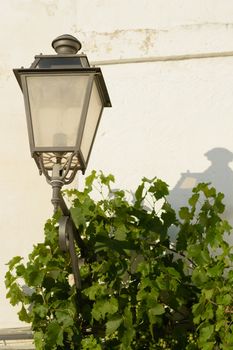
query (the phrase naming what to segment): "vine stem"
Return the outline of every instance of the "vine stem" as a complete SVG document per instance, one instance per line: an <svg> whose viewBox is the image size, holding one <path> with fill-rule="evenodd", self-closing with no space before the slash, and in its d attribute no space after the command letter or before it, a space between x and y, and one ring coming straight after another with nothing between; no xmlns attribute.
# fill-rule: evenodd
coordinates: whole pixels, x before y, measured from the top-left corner
<svg viewBox="0 0 233 350"><path fill-rule="evenodd" d="M165 247L163 247L170 251L177 254L178 255L182 256L183 257L188 260L193 267L197 267L197 265L189 258L183 253L182 252L178 252L174 249Z"/></svg>

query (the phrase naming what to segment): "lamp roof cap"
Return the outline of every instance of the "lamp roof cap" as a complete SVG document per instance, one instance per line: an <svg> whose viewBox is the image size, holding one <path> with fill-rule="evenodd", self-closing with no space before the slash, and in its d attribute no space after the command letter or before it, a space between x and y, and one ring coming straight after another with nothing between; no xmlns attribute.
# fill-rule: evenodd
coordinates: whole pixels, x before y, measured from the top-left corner
<svg viewBox="0 0 233 350"><path fill-rule="evenodd" d="M82 46L79 40L75 37L69 34L66 34L59 36L52 41L52 46L57 53L58 54L75 54L80 50Z"/></svg>

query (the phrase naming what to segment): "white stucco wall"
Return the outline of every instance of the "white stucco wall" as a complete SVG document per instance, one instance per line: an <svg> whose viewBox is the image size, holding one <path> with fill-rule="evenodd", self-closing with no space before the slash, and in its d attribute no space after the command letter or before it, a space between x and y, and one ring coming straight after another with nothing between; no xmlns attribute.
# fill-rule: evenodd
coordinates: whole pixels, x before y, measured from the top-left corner
<svg viewBox="0 0 233 350"><path fill-rule="evenodd" d="M91 62L100 62L114 108L105 110L93 150L87 173L94 168L113 173L117 180L116 187L135 188L143 176L152 177L156 175L168 182L173 190L171 198L175 206L182 203L190 187L197 181L212 181L221 190L227 192L228 218L232 217L233 203L233 169L227 150L233 153L233 41L233 2L229 0L74 0L1 0L0 61L0 79L1 123L0 154L1 158L0 207L1 212L0 229L1 234L0 257L0 327L11 327L19 325L15 309L11 307L5 297L4 278L5 264L13 255L27 255L33 244L42 239L44 222L52 213L50 202L51 191L44 178L39 176L34 162L30 157L22 94L12 72L12 68L30 65L36 53L52 54L51 42L56 36L67 33L77 36L83 43L83 49ZM206 157L206 152L220 147L226 150L212 152Z"/></svg>

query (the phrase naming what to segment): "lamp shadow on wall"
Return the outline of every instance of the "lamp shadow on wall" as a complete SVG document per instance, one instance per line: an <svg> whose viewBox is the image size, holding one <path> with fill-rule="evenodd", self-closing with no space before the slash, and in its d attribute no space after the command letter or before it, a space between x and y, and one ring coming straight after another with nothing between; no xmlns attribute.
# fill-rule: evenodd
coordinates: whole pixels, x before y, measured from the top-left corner
<svg viewBox="0 0 233 350"><path fill-rule="evenodd" d="M204 154L211 163L209 167L205 171L201 173L193 173L189 171L182 173L180 178L175 187L171 191L168 200L171 204L174 209L178 212L180 207L188 205L188 200L192 194L192 188L196 186L200 182L210 183L215 187L218 192L222 192L225 196L223 201L226 207L224 212L223 217L229 221L232 226L233 224L233 172L229 165L233 160L233 153L225 148L218 147L210 150Z"/></svg>

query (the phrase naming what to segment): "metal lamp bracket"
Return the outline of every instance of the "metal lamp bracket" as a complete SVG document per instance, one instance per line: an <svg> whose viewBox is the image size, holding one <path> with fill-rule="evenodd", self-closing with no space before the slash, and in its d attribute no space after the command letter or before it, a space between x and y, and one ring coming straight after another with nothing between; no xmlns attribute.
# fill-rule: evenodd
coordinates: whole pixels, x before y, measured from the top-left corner
<svg viewBox="0 0 233 350"><path fill-rule="evenodd" d="M78 258L75 251L74 234L74 225L72 219L68 216L62 216L59 221L59 243L60 249L64 252L69 252L71 259L72 268L74 276L75 284L77 288L77 289L81 289L81 282L80 273L79 269Z"/></svg>
<svg viewBox="0 0 233 350"><path fill-rule="evenodd" d="M51 184L53 192L52 197L52 202L54 206L54 213L60 208L63 214L59 221L59 246L62 251L70 254L72 269L75 283L77 290L81 290L81 281L79 267L78 258L75 249L75 239L78 243L79 234L70 215L70 212L66 205L61 193L61 189L65 183L66 170L62 164L58 163L53 165L52 174L48 182Z"/></svg>

